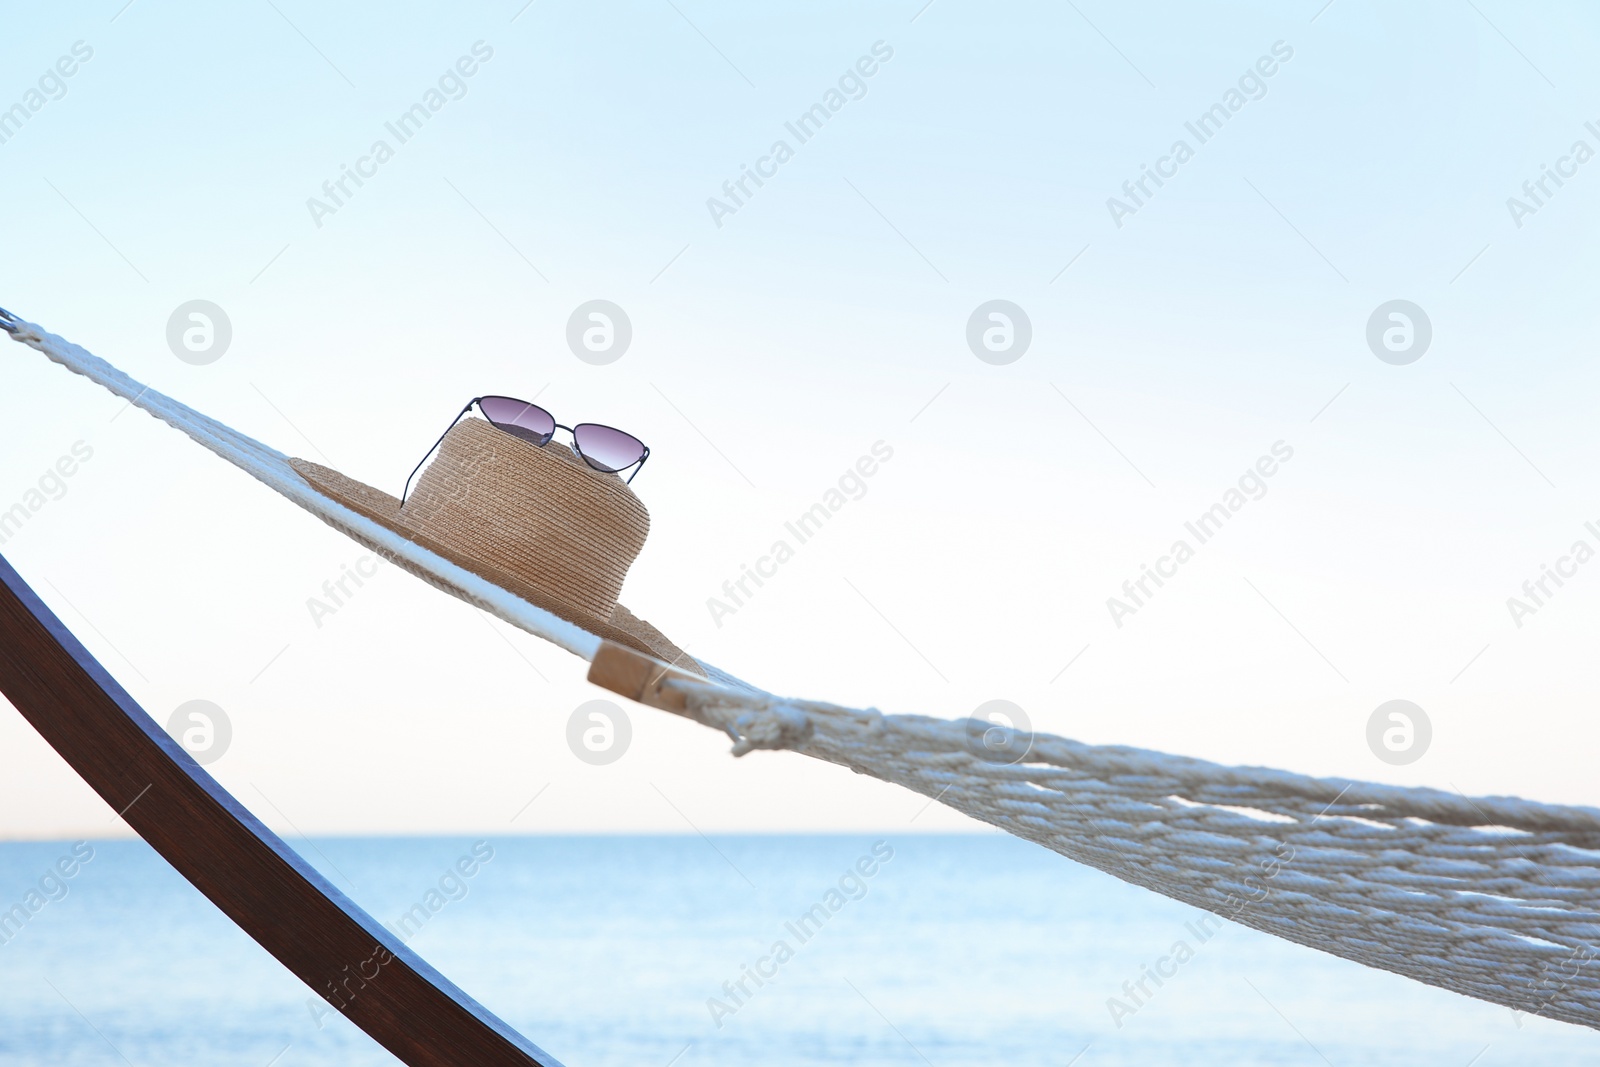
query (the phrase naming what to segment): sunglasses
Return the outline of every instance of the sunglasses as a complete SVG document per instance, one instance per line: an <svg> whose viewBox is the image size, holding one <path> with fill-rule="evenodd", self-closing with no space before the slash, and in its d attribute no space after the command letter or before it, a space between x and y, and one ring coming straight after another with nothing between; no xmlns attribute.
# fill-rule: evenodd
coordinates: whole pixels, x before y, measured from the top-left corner
<svg viewBox="0 0 1600 1067"><path fill-rule="evenodd" d="M557 429L566 429L572 434L575 452L589 467L604 473L618 473L631 467L635 468L626 481L630 483L650 456L650 449L635 437L615 428L595 423L582 423L570 427L556 422L555 417L538 405L504 396L482 396L473 399L462 409L409 476L401 500L402 506L408 496L411 483L454 426L476 406L490 424L509 434L539 447L547 445Z"/></svg>

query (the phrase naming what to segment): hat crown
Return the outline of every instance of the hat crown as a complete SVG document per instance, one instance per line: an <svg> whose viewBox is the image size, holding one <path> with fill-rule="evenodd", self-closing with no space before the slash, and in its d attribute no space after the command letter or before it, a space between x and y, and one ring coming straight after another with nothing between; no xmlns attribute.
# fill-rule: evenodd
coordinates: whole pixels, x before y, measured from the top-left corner
<svg viewBox="0 0 1600 1067"><path fill-rule="evenodd" d="M404 520L429 537L468 551L490 565L531 580L571 608L602 619L611 616L629 568L644 546L649 528L648 510L620 477L592 469L563 444L553 441L541 448L477 418L467 418L450 430L401 511Z"/></svg>

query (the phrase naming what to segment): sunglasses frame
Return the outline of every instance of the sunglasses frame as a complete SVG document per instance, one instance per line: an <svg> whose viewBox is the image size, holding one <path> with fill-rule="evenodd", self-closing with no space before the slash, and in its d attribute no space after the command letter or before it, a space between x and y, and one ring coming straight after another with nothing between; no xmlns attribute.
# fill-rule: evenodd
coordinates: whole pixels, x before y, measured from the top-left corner
<svg viewBox="0 0 1600 1067"><path fill-rule="evenodd" d="M650 457L651 449L639 440L643 453L635 462L619 468L604 467L583 452L576 436L577 427L592 426L623 434L638 441L637 437L616 427L597 423L581 423L571 426L556 422L554 415L538 405L511 397L495 394L486 394L472 399L461 410L408 477L401 499L402 507L408 497L411 483L453 428L476 405L489 424L515 438L543 448L552 440L557 429L565 429L573 435L573 451L591 468L602 473L618 474L632 467L632 472L624 483L629 485ZM545 435L542 440L513 432L490 418L481 406L483 400L503 400L539 410L550 416L554 425L550 433Z"/></svg>

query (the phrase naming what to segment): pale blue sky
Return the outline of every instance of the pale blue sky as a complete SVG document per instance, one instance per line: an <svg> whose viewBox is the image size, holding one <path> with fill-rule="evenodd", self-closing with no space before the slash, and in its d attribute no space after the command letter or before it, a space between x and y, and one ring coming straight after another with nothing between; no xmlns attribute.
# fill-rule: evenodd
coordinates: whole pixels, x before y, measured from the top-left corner
<svg viewBox="0 0 1600 1067"><path fill-rule="evenodd" d="M1600 21L1587 7L1489 2L1117 5L623 3L201 4L115 1L8 13L0 108L18 101L81 40L94 54L0 149L5 218L0 303L264 441L393 490L451 413L477 392L536 393L567 422L588 418L632 429L656 451L636 486L655 523L624 600L693 652L777 691L956 717L993 698L1016 700L1044 730L1237 762L1594 804L1591 657L1600 569L1578 576L1519 630L1504 602L1598 520L1593 237L1600 162L1587 164L1518 228L1505 205L1600 119L1593 55ZM404 575L389 573L319 630L305 602L361 552L162 428L20 348L0 346L0 509L11 506L79 439L95 450L68 488L1 549L158 716L199 697L230 710L235 746L212 770L244 795L256 784L310 830L462 830L497 824L551 782L523 829L684 829L652 781L709 829L851 828L906 823L922 801L788 756L729 760L719 738L637 709L633 750L609 768L580 765L562 742L569 711L594 695L575 660L487 624ZM1 719L0 834L80 833L104 823L99 806L12 716ZM879 439L896 450L869 490L745 609L716 627L705 603ZM1279 439L1296 449L1269 489L1135 618L1116 628L1105 603ZM1294 55L1119 229L1106 204L1279 42ZM320 228L306 204L479 43L493 57ZM881 41L894 55L720 228L705 205ZM1363 740L1371 709L1401 697L1430 711L1435 748L1408 768L1378 762ZM579 362L563 340L572 309L596 297L618 302L633 319L633 348L605 368ZM1017 302L1033 321L1033 347L1008 367L982 364L965 345L967 316L991 298ZM1365 345L1367 317L1392 298L1417 302L1433 322L1432 348L1409 367L1381 363ZM166 348L167 318L193 298L224 307L235 338L219 363L191 367ZM381 761L430 775L426 788L400 789ZM917 827L960 824L931 811Z"/></svg>

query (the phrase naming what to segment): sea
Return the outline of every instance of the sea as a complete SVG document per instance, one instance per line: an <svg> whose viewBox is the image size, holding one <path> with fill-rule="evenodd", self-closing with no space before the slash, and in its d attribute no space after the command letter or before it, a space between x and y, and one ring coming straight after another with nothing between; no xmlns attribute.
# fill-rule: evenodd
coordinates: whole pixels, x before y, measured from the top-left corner
<svg viewBox="0 0 1600 1067"><path fill-rule="evenodd" d="M1301 947L1206 915L1005 835L583 836L309 839L291 842L310 863L470 995L569 1067L852 1064L914 1067L1180 1065L1187 1067L1593 1065L1600 1062L1600 1032L1516 1013ZM0 910L22 903L28 921L0 928L0 1063L12 1067L191 1065L195 1067L359 1067L400 1062L336 1013L234 926L142 841L0 843Z"/></svg>

